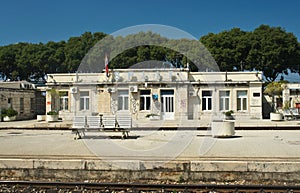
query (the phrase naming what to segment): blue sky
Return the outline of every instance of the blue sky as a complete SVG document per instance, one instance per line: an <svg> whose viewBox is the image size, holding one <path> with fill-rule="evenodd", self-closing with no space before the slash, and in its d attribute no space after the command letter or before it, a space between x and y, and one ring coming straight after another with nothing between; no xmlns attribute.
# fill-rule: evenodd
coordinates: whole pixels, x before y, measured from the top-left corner
<svg viewBox="0 0 300 193"><path fill-rule="evenodd" d="M20 0L2 0L0 10L1 25L0 36L0 45L5 45L20 42L30 42L35 43L42 42L66 40L70 37L74 36L78 36L87 31L96 32L100 31L109 34L126 27L143 24L161 24L176 27L189 33L198 39L209 32L218 33L224 30L229 30L235 26L247 31L251 31L263 23L272 26L280 26L296 35L299 41L300 35L300 15L299 13L300 1L296 0L218 0L184 0L180 1L154 0L149 1L137 0L109 0L105 1L97 0L28 0L24 1Z"/></svg>

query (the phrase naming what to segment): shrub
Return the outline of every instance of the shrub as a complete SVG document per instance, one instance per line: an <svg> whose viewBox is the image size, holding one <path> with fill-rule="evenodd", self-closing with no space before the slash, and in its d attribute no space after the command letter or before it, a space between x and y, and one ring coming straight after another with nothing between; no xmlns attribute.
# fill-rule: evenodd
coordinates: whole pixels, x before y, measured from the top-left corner
<svg viewBox="0 0 300 193"><path fill-rule="evenodd" d="M235 112L232 110L230 110L224 113L226 117L227 116L230 116Z"/></svg>
<svg viewBox="0 0 300 193"><path fill-rule="evenodd" d="M5 117L6 115L6 113L7 109L1 109L1 117Z"/></svg>
<svg viewBox="0 0 300 193"><path fill-rule="evenodd" d="M145 115L146 118L148 118L152 116L152 117L155 116L160 116L158 114L154 114L153 113Z"/></svg>
<svg viewBox="0 0 300 193"><path fill-rule="evenodd" d="M58 115L58 112L56 111L51 111L47 112L47 115Z"/></svg>
<svg viewBox="0 0 300 193"><path fill-rule="evenodd" d="M19 113L17 111L11 108L8 108L4 114L5 116L12 117L17 115Z"/></svg>

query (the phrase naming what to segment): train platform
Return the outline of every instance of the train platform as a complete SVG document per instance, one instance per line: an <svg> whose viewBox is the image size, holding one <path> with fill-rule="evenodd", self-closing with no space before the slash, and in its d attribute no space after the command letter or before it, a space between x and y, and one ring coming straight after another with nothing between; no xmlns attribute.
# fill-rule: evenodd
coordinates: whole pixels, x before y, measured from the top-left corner
<svg viewBox="0 0 300 193"><path fill-rule="evenodd" d="M258 120L256 119L237 119L239 120L234 120L236 129L267 129L265 130L274 129L292 129L296 130L300 129L300 119L287 121L288 120L276 121L271 121L267 119ZM57 130L64 129L71 129L72 125L72 121L58 121L56 122L38 121L35 119L31 120L16 121L6 122L0 122L0 129L59 129ZM206 120L192 121L188 120L183 122L186 128L207 130L206 129L210 126L210 122ZM143 129L158 129L155 127L151 128L152 124L149 124L149 128L145 127L141 128ZM133 124L133 130L137 130L141 129L137 126ZM163 124L157 124L162 126ZM178 128L173 128L176 129Z"/></svg>
<svg viewBox="0 0 300 193"><path fill-rule="evenodd" d="M9 177L22 178L30 176L37 178L69 178L92 179L135 180L139 179L178 180L221 180L225 181L238 180L278 180L292 182L300 182L300 130L237 130L234 136L229 138L213 138L208 130L171 130L167 131L157 130L132 130L128 139L122 140L120 133L108 132L93 132L87 133L84 139L74 140L74 133L70 130L51 130L19 129L0 129L0 175L3 180Z"/></svg>

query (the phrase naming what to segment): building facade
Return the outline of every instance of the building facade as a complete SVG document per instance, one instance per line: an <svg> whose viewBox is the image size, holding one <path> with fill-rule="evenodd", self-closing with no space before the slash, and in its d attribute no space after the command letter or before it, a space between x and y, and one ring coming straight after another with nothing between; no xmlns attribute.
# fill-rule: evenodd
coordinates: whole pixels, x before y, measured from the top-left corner
<svg viewBox="0 0 300 193"><path fill-rule="evenodd" d="M194 72L184 71L176 69L115 69L110 71L109 77L104 73L84 73L62 74L49 74L47 82L46 105L46 111L54 110L59 111L60 117L64 120L72 120L73 116L84 115L115 114L122 112L130 113L132 115L134 126L138 127L149 126L149 117L155 118L156 121L151 121L151 126L157 125L165 127L196 126L202 121L210 122L213 119L220 119L225 111L233 110L236 119L262 119L262 72Z"/></svg>
<svg viewBox="0 0 300 193"><path fill-rule="evenodd" d="M300 113L300 83L286 83L283 85L282 98L282 102L283 102L282 106L286 108L297 108Z"/></svg>
<svg viewBox="0 0 300 193"><path fill-rule="evenodd" d="M37 114L45 114L45 97L41 91L37 89L35 85L25 81L13 81L11 82L0 82L0 109L6 109L11 108L17 111L18 112L17 119L18 120L28 119L32 119L36 117Z"/></svg>

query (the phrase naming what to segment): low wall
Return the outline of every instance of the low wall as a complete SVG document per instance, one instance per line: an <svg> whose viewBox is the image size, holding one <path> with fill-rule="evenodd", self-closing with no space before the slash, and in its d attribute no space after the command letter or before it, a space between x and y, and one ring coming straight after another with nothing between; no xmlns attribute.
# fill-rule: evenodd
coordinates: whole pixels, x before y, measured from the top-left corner
<svg viewBox="0 0 300 193"><path fill-rule="evenodd" d="M197 161L170 161L172 162L156 161L124 160L109 161L97 160L88 160L74 159L70 160L48 159L0 159L0 175L2 180L7 179L44 179L78 180L125 181L151 180L176 181L187 181L191 182L204 181L218 181L222 182L239 181L252 181L262 182L267 181L296 182L300 182L300 161L269 160L265 161L264 160L250 161L246 160L236 161L229 160L223 161L209 161L205 160Z"/></svg>

